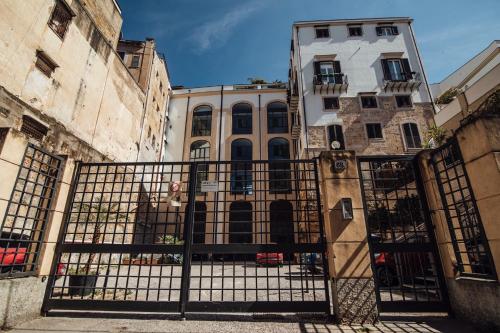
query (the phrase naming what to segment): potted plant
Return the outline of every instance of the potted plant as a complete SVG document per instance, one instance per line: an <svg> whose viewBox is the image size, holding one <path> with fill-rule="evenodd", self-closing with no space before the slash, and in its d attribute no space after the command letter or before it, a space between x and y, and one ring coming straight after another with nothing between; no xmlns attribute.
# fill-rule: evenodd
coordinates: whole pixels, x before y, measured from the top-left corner
<svg viewBox="0 0 500 333"><path fill-rule="evenodd" d="M166 254L162 255L162 263L171 264L182 264L183 260L183 255L178 253L174 253L172 254ZM181 240L180 241L177 237L170 235L164 235L159 237L159 241L163 244L170 245L183 245L185 241Z"/></svg>
<svg viewBox="0 0 500 333"><path fill-rule="evenodd" d="M87 217L86 223L94 223L94 228L91 240L91 244L101 244L103 240L102 230L106 222L117 222L118 218L125 216L118 213L118 203L110 204L112 205L102 204L101 197L96 197L96 202L89 204L83 203L80 207L80 216ZM74 296L89 296L95 289L99 272L95 269L91 267L95 258L95 253L89 253L87 260L83 266L71 267L68 269L69 281L69 295Z"/></svg>

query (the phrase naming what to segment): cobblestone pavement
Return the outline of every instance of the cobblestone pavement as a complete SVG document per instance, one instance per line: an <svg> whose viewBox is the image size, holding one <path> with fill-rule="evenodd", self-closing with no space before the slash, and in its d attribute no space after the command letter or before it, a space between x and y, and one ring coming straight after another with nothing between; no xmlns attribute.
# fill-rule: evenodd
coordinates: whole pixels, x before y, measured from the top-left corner
<svg viewBox="0 0 500 333"><path fill-rule="evenodd" d="M50 317L40 318L17 326L7 331L11 333L50 332L58 333L63 332L69 332L73 333L80 332L100 333L107 332L146 332L179 333L188 332L219 333L240 332L263 333L373 333L389 332L394 333L404 332L408 333L415 332L476 333L473 327L460 321L442 317L418 317L420 316L387 318L377 325L357 326L340 326L329 322L322 318L289 316L249 315L245 316L229 315L191 315L186 322L172 316L144 316L138 317L134 315L134 320L122 315L110 318L97 318L89 314L83 317Z"/></svg>

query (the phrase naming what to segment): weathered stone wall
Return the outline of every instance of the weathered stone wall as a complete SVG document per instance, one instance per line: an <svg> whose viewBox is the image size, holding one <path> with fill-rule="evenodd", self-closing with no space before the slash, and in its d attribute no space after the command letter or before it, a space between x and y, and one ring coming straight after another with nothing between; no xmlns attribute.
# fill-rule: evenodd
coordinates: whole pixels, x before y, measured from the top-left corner
<svg viewBox="0 0 500 333"><path fill-rule="evenodd" d="M423 142L428 127L433 124L433 116L432 105L428 103L417 103L411 108L396 108L394 96L388 97L378 96L379 109L362 109L360 105L360 99L357 97L343 97L339 98L340 106L337 116L342 120L346 149L353 150L358 154L362 155L385 154L401 154L409 152L405 145L402 124L406 122L413 122L417 124L422 142ZM310 148L323 148L330 151L327 140L327 126L308 126L308 140ZM368 139L366 131L366 123L382 123L383 139Z"/></svg>

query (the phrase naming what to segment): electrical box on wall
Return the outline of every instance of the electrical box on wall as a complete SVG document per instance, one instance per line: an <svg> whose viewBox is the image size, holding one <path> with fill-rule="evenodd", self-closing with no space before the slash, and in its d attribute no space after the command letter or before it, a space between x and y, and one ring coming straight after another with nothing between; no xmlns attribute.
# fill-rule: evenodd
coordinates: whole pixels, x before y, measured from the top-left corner
<svg viewBox="0 0 500 333"><path fill-rule="evenodd" d="M341 201L342 213L344 221L345 220L352 220L353 218L353 213L352 202L351 198L342 198Z"/></svg>

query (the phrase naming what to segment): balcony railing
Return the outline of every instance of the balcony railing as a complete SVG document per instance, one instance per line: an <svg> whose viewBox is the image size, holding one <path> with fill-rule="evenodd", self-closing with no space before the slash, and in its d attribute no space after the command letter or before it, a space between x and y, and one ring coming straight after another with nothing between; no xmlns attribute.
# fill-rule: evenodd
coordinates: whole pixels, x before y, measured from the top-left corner
<svg viewBox="0 0 500 333"><path fill-rule="evenodd" d="M422 83L421 77L420 73L412 72L410 73L401 73L396 77L392 77L384 78L384 84L383 86L384 92L391 91L389 92L412 91L418 89Z"/></svg>
<svg viewBox="0 0 500 333"><path fill-rule="evenodd" d="M320 74L314 75L313 80L314 93L316 93L316 89L319 89L320 94L324 92L327 93L330 91L333 93L337 90L340 94L343 91L347 91L348 84L347 75L340 73L333 74Z"/></svg>

